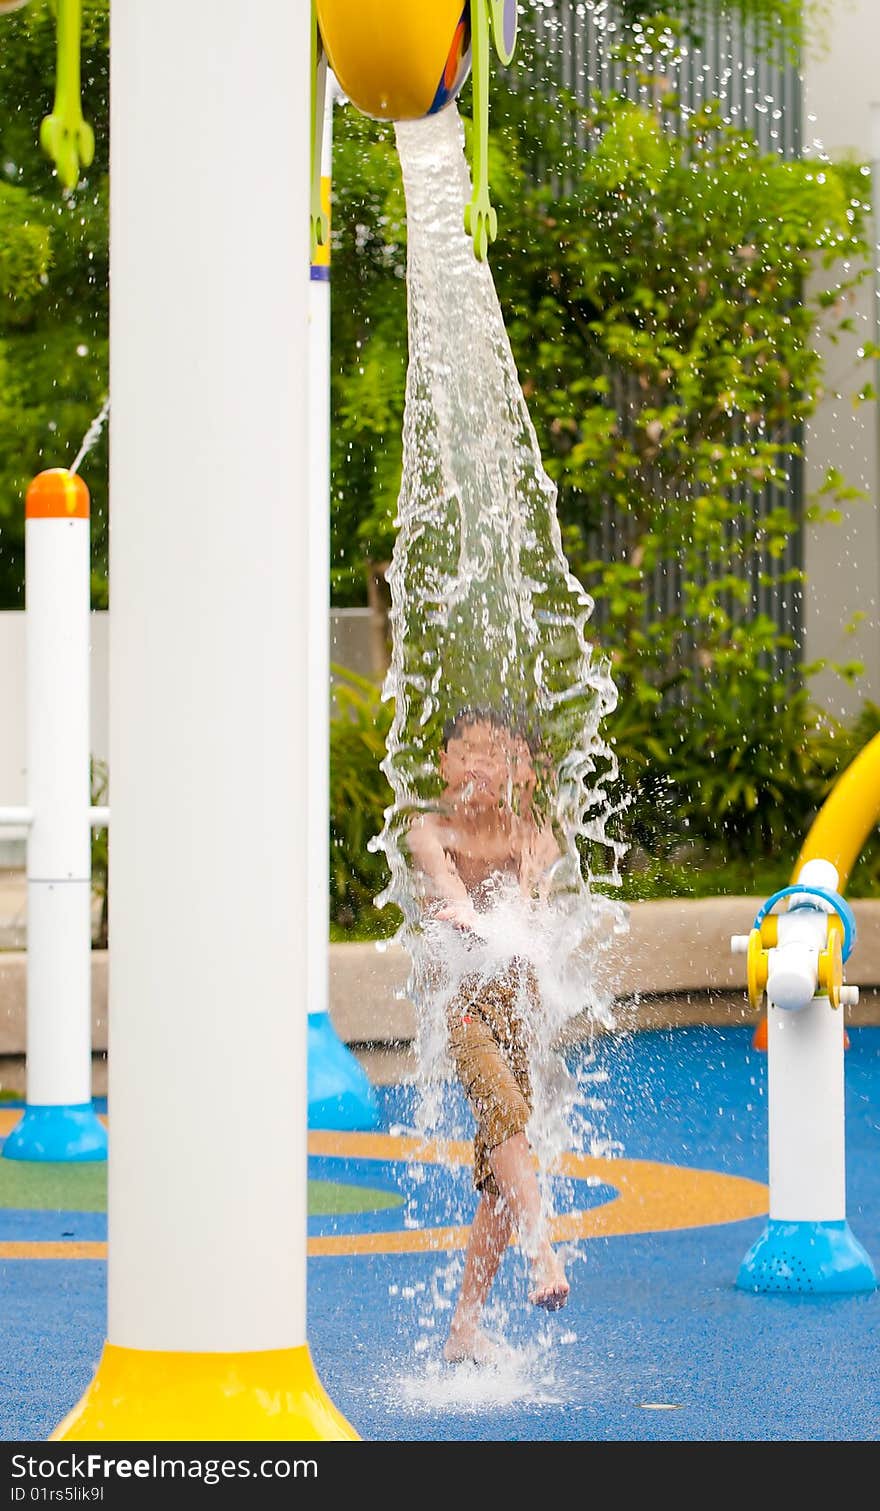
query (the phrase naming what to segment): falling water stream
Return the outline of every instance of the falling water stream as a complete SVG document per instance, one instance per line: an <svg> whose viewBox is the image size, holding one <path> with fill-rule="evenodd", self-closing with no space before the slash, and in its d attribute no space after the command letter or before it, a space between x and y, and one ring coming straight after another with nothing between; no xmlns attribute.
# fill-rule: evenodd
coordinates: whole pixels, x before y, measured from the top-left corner
<svg viewBox="0 0 880 1511"><path fill-rule="evenodd" d="M416 1010L419 1066L416 1128L421 1135L470 1140L474 1126L456 1091L446 1047L445 1007L464 975L492 977L513 957L530 962L539 988L536 1000L518 1002L532 1042L534 1110L528 1132L544 1173L564 1149L608 1152L597 1088L571 1072L557 1046L576 1017L581 1040L614 1023L614 970L619 938L627 930L626 908L613 896L623 849L611 794L618 773L602 724L617 702L610 666L588 639L592 600L567 567L557 518L555 486L545 472L488 264L478 262L463 228L463 207L471 193L461 120L454 106L434 116L394 127L406 195L408 254L407 281L409 354L396 541L390 570L392 654L383 695L394 703L384 768L394 796L372 848L385 853L391 881L376 903L394 902L404 915L398 939L410 955L408 994ZM537 902L502 874L495 879L477 938L427 912L408 840L418 818L437 809L441 794L439 755L445 722L463 709L500 709L530 737L538 778L535 800L543 820L552 825L559 851L545 901ZM440 1342L460 1272L461 1254L444 1261L418 1302L425 1348ZM474 1191L457 1179L457 1209L447 1213L450 1222L469 1223L475 1204ZM417 1184L410 1203L416 1214L421 1194Z"/></svg>
<svg viewBox="0 0 880 1511"><path fill-rule="evenodd" d="M110 406L109 395L105 400L100 410L89 426L84 436L77 454L69 469L70 473L77 473L84 459L99 440L109 414Z"/></svg>

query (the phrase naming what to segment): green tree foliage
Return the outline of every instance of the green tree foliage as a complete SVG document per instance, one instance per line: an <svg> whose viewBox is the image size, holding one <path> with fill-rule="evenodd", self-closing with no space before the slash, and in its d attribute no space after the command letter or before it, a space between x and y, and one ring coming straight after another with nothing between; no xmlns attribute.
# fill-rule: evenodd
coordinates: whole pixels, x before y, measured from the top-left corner
<svg viewBox="0 0 880 1511"><path fill-rule="evenodd" d="M813 331L820 308L830 335L847 323L846 292L867 272L863 192L857 170L761 155L753 139L722 124L711 106L692 116L679 134L666 133L654 111L610 98L591 116L592 149L583 155L571 192L551 198L543 188L528 196L525 213L512 223L498 278L522 379L544 441L546 465L558 484L570 560L596 596L609 602L624 689L655 700L684 672L683 643L692 643L702 670L741 670L754 652L763 656L771 629L751 615L743 564L749 553L780 555L797 523L787 506L761 519L755 502L769 481L786 488L791 460L800 455L796 428L813 411L825 381ZM682 566L683 595L679 610L658 626L646 600L655 565L672 558ZM590 553L590 531L609 507L621 522L625 548L614 562L597 561ZM851 492L834 473L826 479L826 505ZM807 293L806 278L818 269L825 274L816 293ZM740 643L745 622L751 623L750 650Z"/></svg>
<svg viewBox="0 0 880 1511"><path fill-rule="evenodd" d="M389 879L384 856L369 846L381 828L384 810L394 797L380 765L384 756L392 715L391 703L381 701L379 690L370 682L340 667L334 667L334 704L330 740L330 916L334 931L344 938L387 936L395 931L403 919L393 903L377 911L373 902Z"/></svg>
<svg viewBox="0 0 880 1511"><path fill-rule="evenodd" d="M518 91L516 66L493 81L490 176L501 229L489 258L547 469L555 479L570 562L594 595L622 695L611 733L634 791L633 833L656 857L688 835L735 848L778 846L820 800L849 747L849 733L818 726L807 689L775 672L778 633L750 599L745 568L749 556L778 561L798 524L785 500L786 477L798 458L798 436L826 381L811 335L818 312L832 332L847 322L847 291L863 274L867 176L861 165L782 162L724 124L711 107L685 121L664 75L709 10L747 23L771 44L803 45L803 20L823 4L635 0L617 9L624 22L619 54L646 103L608 96L587 116L559 88ZM0 20L0 605L20 606L23 586L23 496L30 478L44 467L71 463L108 387L109 0L84 0L82 70L85 111L96 130L96 160L73 192L64 192L39 146L39 122L52 107L56 20L51 0L33 0ZM392 127L368 120L348 106L335 109L333 182L332 591L336 603L362 604L371 567L389 560L394 540L406 367L405 209ZM378 770L389 712L370 689L349 687L347 705L334 724L332 905L342 921L357 917L384 880L380 859L365 848L386 797ZM107 431L82 468L93 499L93 604L106 605ZM652 601L654 574L669 559L678 565L682 597L670 613ZM619 524L618 549L606 560L595 551L595 525L610 513ZM854 490L832 473L812 508L827 515ZM783 502L756 527L755 497L773 482ZM459 104L469 130L470 85ZM523 25L519 56L531 46Z"/></svg>
<svg viewBox="0 0 880 1511"><path fill-rule="evenodd" d="M742 852L776 843L811 810L823 772L812 736L818 719L800 675L783 677L778 670L782 638L771 619L756 609L748 568L754 562L763 585L797 583L801 574L776 567L799 523L787 498L790 473L801 453L798 435L827 383L813 333L819 315L831 339L850 323L847 293L867 272L867 178L859 165L792 162L761 153L752 136L725 125L712 105L664 130L663 109L677 111L674 97L652 108L609 96L583 122L589 150L565 161L566 190L551 197L545 186L524 196L496 274L512 341L549 472L556 480L569 560L600 606L603 638L612 652L621 699L613 730L626 778L649 816L645 843L682 841L681 825ZM830 472L812 511L833 519L835 504L857 491ZM591 546L594 526L610 512L618 542L602 560ZM672 608L653 601L657 575L676 568L679 597ZM758 508L767 484L777 485L773 509Z"/></svg>
<svg viewBox="0 0 880 1511"><path fill-rule="evenodd" d="M401 437L407 358L405 283L405 206L392 126L368 120L351 106L337 106L334 112L332 242L331 450L332 530L331 595L337 605L364 603L370 564L390 561L401 466Z"/></svg>
<svg viewBox="0 0 880 1511"><path fill-rule="evenodd" d="M24 581L24 495L30 479L43 468L71 465L108 392L108 312L109 0L83 0L82 84L85 112L96 132L95 160L74 191L61 190L53 166L39 148L40 121L52 108L55 79L56 21L51 0L32 0L28 7L0 17L0 608L21 607ZM92 499L92 601L96 608L107 604L107 431L82 466Z"/></svg>

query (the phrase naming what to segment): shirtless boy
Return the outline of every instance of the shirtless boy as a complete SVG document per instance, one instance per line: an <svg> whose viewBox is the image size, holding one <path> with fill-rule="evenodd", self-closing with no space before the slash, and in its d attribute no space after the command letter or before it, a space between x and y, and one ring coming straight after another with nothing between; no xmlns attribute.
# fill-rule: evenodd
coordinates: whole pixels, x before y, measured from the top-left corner
<svg viewBox="0 0 880 1511"><path fill-rule="evenodd" d="M507 1246L514 1234L531 1266L530 1302L553 1312L565 1304L570 1288L563 1266L547 1236L537 1174L526 1131L533 1105L524 1027L517 1010L518 993L525 989L536 1003L535 972L517 956L502 973L490 979L477 975L465 977L448 1010L450 1052L477 1123L474 1145L474 1183L480 1198L470 1231L461 1286L444 1351L447 1362L490 1362L498 1350L480 1326L481 1314ZM419 817L409 833L411 856L422 877L429 914L479 936L480 914L489 904L492 881L499 877L517 880L524 895L539 899L547 896L550 869L560 853L550 827L541 823L533 808L536 774L529 742L508 721L493 711L466 710L446 727L440 765L444 788L437 810Z"/></svg>

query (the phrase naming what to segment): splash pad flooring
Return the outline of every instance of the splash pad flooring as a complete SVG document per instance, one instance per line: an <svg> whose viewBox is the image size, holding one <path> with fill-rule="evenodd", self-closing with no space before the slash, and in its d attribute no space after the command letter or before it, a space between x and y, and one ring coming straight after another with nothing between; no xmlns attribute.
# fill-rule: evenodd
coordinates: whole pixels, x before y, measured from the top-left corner
<svg viewBox="0 0 880 1511"><path fill-rule="evenodd" d="M763 1228L767 1212L766 1057L751 1046L751 1029L699 1027L600 1038L591 1069L606 1073L590 1093L602 1103L590 1115L613 1148L607 1158L568 1154L554 1179L555 1236L567 1255L572 1289L568 1306L550 1316L528 1307L525 1272L515 1249L505 1255L486 1327L505 1336L511 1352L496 1369L443 1366L440 1353L473 1204L466 1138L425 1143L414 1130L416 1089L409 1084L378 1088L384 1127L372 1133L309 1133L308 1337L316 1368L333 1401L367 1441L877 1441L880 1437L880 1291L850 1296L745 1293L734 1285L741 1260ZM43 1441L88 1385L104 1341L106 1318L105 1170L0 1163L0 1269L4 1291L0 1434L5 1441ZM880 1270L880 1028L852 1028L846 1059L848 1221ZM7 1133L21 1113L9 1106L1 1114L0 1133Z"/></svg>

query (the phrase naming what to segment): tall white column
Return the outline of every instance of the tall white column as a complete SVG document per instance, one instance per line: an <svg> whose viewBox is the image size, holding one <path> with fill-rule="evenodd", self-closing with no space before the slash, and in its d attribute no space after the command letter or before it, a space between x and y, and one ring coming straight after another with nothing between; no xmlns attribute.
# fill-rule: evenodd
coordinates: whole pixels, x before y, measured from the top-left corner
<svg viewBox="0 0 880 1511"><path fill-rule="evenodd" d="M325 1396L311 1368L306 1340L307 1126L306 1065L309 614L307 304L304 271L309 259L309 0L265 0L257 16L236 0L114 0L111 37L111 340L110 771L114 798L110 856L108 1338L93 1386L55 1435L69 1437L320 1438L357 1436Z"/></svg>

